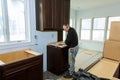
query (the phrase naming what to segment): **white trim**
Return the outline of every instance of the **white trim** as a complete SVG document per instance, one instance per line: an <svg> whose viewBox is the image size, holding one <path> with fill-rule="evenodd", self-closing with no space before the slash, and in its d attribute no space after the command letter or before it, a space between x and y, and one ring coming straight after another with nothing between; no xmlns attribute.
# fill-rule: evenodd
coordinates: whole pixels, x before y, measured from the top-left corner
<svg viewBox="0 0 120 80"><path fill-rule="evenodd" d="M8 21L9 23L8 18L8 9L6 4L4 4L8 2L5 0L1 0L2 4L2 13L3 25L3 31L4 35L3 33L4 37L4 42L8 42L9 38L8 36L9 32L9 25ZM8 26L8 27L7 28L7 26Z"/></svg>
<svg viewBox="0 0 120 80"><path fill-rule="evenodd" d="M15 48L19 47L23 47L27 46L34 45L33 43L29 42L15 42L13 43L8 43L10 44L7 43L3 45L0 45L1 49L0 47L0 50L5 49Z"/></svg>
<svg viewBox="0 0 120 80"><path fill-rule="evenodd" d="M92 40L79 40L79 42L82 41L89 42L92 43L90 42L100 43L104 43L104 41L100 41Z"/></svg>
<svg viewBox="0 0 120 80"><path fill-rule="evenodd" d="M27 22L28 26L27 24L28 28L27 27L28 30L26 31L30 31L28 36L29 36L28 40L22 41L8 42L1 42L0 45L0 50L6 49L19 48L26 47L27 46L31 47L29 46L35 45L35 41L36 41L34 37L34 36L36 33L35 20L35 3L34 5L35 1L33 0L28 0L25 2L29 5L25 6L26 7L30 9L26 12L31 14L27 15Z"/></svg>
<svg viewBox="0 0 120 80"><path fill-rule="evenodd" d="M101 18L105 18L106 22L105 20L105 28L103 29L93 29L94 19L96 19L96 17L93 17L92 20L92 25L91 23L92 27L90 30L91 30L90 32L92 33L90 35L91 39L89 40L85 40L86 41L92 41L99 42L103 42L108 39L107 38L108 33L106 33L110 30L108 29L109 19L110 17L108 16L104 17L98 17ZM104 32L103 41L93 40L93 34L92 34L94 30L103 30ZM80 29L79 33L80 31L80 36L81 36L81 31L82 30L89 30L89 29ZM82 25L82 23L80 23L80 28ZM84 19L84 18L80 18L82 22L82 19ZM81 37L80 38L80 40L83 40L84 41L84 39L81 39ZM117 16L112 16L112 17L116 17ZM118 15L117 17L119 17ZM86 17L85 19L87 19ZM88 19L90 19L89 17Z"/></svg>

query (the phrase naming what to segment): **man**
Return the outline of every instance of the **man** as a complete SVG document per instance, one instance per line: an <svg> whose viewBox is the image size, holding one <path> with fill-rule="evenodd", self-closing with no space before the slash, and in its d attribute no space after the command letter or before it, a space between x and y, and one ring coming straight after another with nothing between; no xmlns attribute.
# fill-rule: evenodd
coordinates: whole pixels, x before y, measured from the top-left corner
<svg viewBox="0 0 120 80"><path fill-rule="evenodd" d="M67 37L65 41L66 42L58 42L57 45L62 44L66 44L69 48L69 52L68 50L69 54L68 53L69 57L69 67L70 65L68 72L63 76L66 78L71 78L74 71L75 66L74 68L75 64L75 58L78 51L78 47L79 49L78 44L78 38L77 33L74 28L70 27L68 24L64 24L63 27L64 31L68 32Z"/></svg>

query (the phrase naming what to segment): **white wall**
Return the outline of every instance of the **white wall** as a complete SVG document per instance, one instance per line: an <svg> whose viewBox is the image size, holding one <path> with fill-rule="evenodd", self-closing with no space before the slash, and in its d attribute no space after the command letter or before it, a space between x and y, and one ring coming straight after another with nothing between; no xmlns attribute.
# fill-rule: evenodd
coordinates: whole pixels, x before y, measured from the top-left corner
<svg viewBox="0 0 120 80"><path fill-rule="evenodd" d="M105 42L100 42L90 41L86 41L80 40L79 42L79 46L82 48L93 50L101 51L102 52L103 51L104 43Z"/></svg>
<svg viewBox="0 0 120 80"><path fill-rule="evenodd" d="M76 25L76 23L75 19L76 21L76 13L77 15L76 10L72 9L70 9L70 20L71 18L73 22L72 23L72 27L76 27L75 23Z"/></svg>
<svg viewBox="0 0 120 80"><path fill-rule="evenodd" d="M33 51L37 51L38 52L43 53L43 61L44 71L48 70L47 69L47 45L48 43L57 42L57 32L43 32L37 31L37 34L36 45L30 46L33 50Z"/></svg>
<svg viewBox="0 0 120 80"><path fill-rule="evenodd" d="M87 18L100 17L115 16L120 16L120 9L119 11L120 7L120 3L119 5L110 6L97 9L96 9L87 10L77 11L77 15L76 19L77 23L76 21L77 25L76 23L77 29L78 30L79 30L80 24L80 18ZM86 41L79 41L80 47L82 47L88 49L98 50L99 51L103 51L104 43L100 42Z"/></svg>
<svg viewBox="0 0 120 80"><path fill-rule="evenodd" d="M44 71L48 70L47 69L47 63L46 48L47 44L52 42L56 42L57 40L57 32L53 31L55 32L46 32L36 31L36 27L34 26L36 26L35 19L35 7L34 3L35 5L35 0L30 0L30 7L29 5L31 15L30 16L30 21L31 35L31 39L32 41L27 43L13 44L11 44L7 45L7 44L1 47L0 45L0 55L2 53L14 51L18 50L31 48L33 51L36 51L40 53L43 53L43 61ZM37 38L36 40L34 36L35 36L36 34Z"/></svg>
<svg viewBox="0 0 120 80"><path fill-rule="evenodd" d="M112 6L110 6L101 8L97 9L99 8L95 9L87 10L82 11L78 11L77 14L77 18L85 18L98 17L102 17L106 16L104 17L109 16L120 16L120 12L119 7L120 9L120 4Z"/></svg>
<svg viewBox="0 0 120 80"><path fill-rule="evenodd" d="M72 9L70 9L70 18L75 19L76 15L76 10Z"/></svg>

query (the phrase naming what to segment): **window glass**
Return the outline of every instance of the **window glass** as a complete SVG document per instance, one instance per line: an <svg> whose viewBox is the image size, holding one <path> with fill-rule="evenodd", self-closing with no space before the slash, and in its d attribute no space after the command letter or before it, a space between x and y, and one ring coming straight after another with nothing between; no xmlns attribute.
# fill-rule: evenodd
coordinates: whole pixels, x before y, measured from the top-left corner
<svg viewBox="0 0 120 80"><path fill-rule="evenodd" d="M104 29L105 27L105 18L95 18L94 20L93 29Z"/></svg>
<svg viewBox="0 0 120 80"><path fill-rule="evenodd" d="M81 30L81 39L84 40L90 40L90 30Z"/></svg>
<svg viewBox="0 0 120 80"><path fill-rule="evenodd" d="M2 9L1 0L0 1L0 42L4 42L4 38L3 27L3 22L2 13Z"/></svg>
<svg viewBox="0 0 120 80"><path fill-rule="evenodd" d="M67 32L63 31L63 41L65 41L66 37L66 33Z"/></svg>
<svg viewBox="0 0 120 80"><path fill-rule="evenodd" d="M73 27L73 23L71 22L73 22L71 18L70 21L70 26Z"/></svg>
<svg viewBox="0 0 120 80"><path fill-rule="evenodd" d="M104 39L104 30L93 30L93 35L92 33L93 37L92 35L92 40L99 41L103 41Z"/></svg>
<svg viewBox="0 0 120 80"><path fill-rule="evenodd" d="M24 4L24 0L7 0L7 5L8 3L7 7L8 5L8 13L9 27L10 41L13 41L26 40L26 36L25 33L26 35L25 26L25 15Z"/></svg>
<svg viewBox="0 0 120 80"><path fill-rule="evenodd" d="M92 19L82 19L82 29L91 29L91 25L92 21L91 23Z"/></svg>

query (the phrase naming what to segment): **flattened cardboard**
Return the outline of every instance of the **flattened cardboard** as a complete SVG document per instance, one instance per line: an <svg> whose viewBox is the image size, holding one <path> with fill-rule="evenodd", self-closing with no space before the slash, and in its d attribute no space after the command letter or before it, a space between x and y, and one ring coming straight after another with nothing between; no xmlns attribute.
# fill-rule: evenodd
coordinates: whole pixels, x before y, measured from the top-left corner
<svg viewBox="0 0 120 80"><path fill-rule="evenodd" d="M99 77L105 78L112 79L116 71L119 66L119 62L107 59L104 58L102 59L96 64L87 72L89 72Z"/></svg>
<svg viewBox="0 0 120 80"><path fill-rule="evenodd" d="M105 41L105 43L103 52L103 56L104 58L108 58L113 60L120 61L120 42L116 41L112 41L109 40Z"/></svg>
<svg viewBox="0 0 120 80"><path fill-rule="evenodd" d="M111 22L110 34L109 39L110 40L120 41L120 21L113 21L115 22Z"/></svg>
<svg viewBox="0 0 120 80"><path fill-rule="evenodd" d="M111 80L120 80L120 79L113 77L113 79Z"/></svg>

